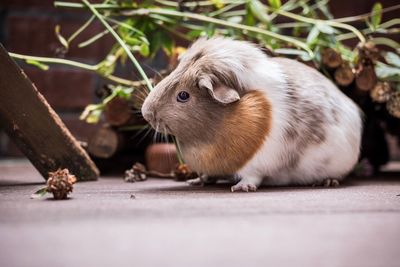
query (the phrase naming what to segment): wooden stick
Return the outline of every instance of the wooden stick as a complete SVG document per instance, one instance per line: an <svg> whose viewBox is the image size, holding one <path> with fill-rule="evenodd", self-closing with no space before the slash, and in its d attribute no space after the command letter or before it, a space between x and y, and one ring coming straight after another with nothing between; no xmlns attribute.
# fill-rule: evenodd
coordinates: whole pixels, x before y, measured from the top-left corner
<svg viewBox="0 0 400 267"><path fill-rule="evenodd" d="M97 168L86 153L65 126L59 117L42 96L24 73L9 56L9 54L0 43L0 123L10 137L46 180L48 177L48 173L56 170L60 168L66 168L80 180L93 180L97 179L99 172Z"/></svg>

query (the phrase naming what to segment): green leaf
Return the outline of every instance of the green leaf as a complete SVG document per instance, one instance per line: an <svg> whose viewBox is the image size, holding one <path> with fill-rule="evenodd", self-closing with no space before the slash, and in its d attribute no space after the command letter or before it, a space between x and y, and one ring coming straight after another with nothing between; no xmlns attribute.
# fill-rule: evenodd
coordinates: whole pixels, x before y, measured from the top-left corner
<svg viewBox="0 0 400 267"><path fill-rule="evenodd" d="M307 41L306 39L307 44L314 44L317 40L320 32L317 26L314 26L309 33L308 37L307 35Z"/></svg>
<svg viewBox="0 0 400 267"><path fill-rule="evenodd" d="M252 14L259 20L264 23L269 24L270 22L270 17L268 16L266 7L258 0L253 0L249 2L249 8Z"/></svg>
<svg viewBox="0 0 400 267"><path fill-rule="evenodd" d="M387 63L397 67L400 67L400 56L395 53L391 52L388 52L384 54L384 57Z"/></svg>
<svg viewBox="0 0 400 267"><path fill-rule="evenodd" d="M84 120L88 123L94 124L98 122L100 119L101 114L103 109L105 105L102 103L100 104L91 104L87 106L86 107L80 116L80 120Z"/></svg>
<svg viewBox="0 0 400 267"><path fill-rule="evenodd" d="M318 8L326 18L327 19L331 20L334 19L334 18L330 11L328 6L329 0L321 0L323 1L318 1L317 6Z"/></svg>
<svg viewBox="0 0 400 267"><path fill-rule="evenodd" d="M113 92L116 96L117 96L126 100L129 100L134 89L130 87L116 86Z"/></svg>
<svg viewBox="0 0 400 267"><path fill-rule="evenodd" d="M243 19L243 17L241 16L231 16L233 17L228 17L227 21L228 20L230 22L239 24L242 23Z"/></svg>
<svg viewBox="0 0 400 267"><path fill-rule="evenodd" d="M140 45L140 49L139 51L142 56L147 57L149 56L150 52L149 45L145 43L143 43Z"/></svg>
<svg viewBox="0 0 400 267"><path fill-rule="evenodd" d="M335 29L332 27L322 22L318 22L317 24L316 22L316 26L320 32L330 35L335 33Z"/></svg>
<svg viewBox="0 0 400 267"><path fill-rule="evenodd" d="M279 9L281 6L281 1L279 0L268 0L269 5L275 9Z"/></svg>
<svg viewBox="0 0 400 267"><path fill-rule="evenodd" d="M279 54L290 55L298 55L309 54L305 51L296 49L288 48L277 48L279 49L275 49L274 52Z"/></svg>
<svg viewBox="0 0 400 267"><path fill-rule="evenodd" d="M153 34L150 38L150 52L151 56L154 56L157 52L162 46L162 32L158 31L157 32Z"/></svg>
<svg viewBox="0 0 400 267"><path fill-rule="evenodd" d="M203 35L201 34L205 31L201 30L191 30L193 31L189 31L187 34L187 36L191 37L192 38L197 38L201 36Z"/></svg>
<svg viewBox="0 0 400 267"><path fill-rule="evenodd" d="M49 66L38 61L30 59L28 59L27 58L26 63L29 64L33 65L41 69L42 70L47 71L49 68Z"/></svg>
<svg viewBox="0 0 400 267"><path fill-rule="evenodd" d="M252 26L254 26L256 23L256 19L251 10L250 3L252 2L248 2L246 5L246 9L245 22L244 20L245 24L245 25Z"/></svg>
<svg viewBox="0 0 400 267"><path fill-rule="evenodd" d="M33 199L37 199L43 197L47 192L47 186L46 186L44 187L43 187L39 189L35 192L32 194L30 198Z"/></svg>
<svg viewBox="0 0 400 267"><path fill-rule="evenodd" d="M132 36L130 36L126 35L125 37L124 35L124 39L127 44L131 46L140 45L142 42L142 40L136 37Z"/></svg>
<svg viewBox="0 0 400 267"><path fill-rule="evenodd" d="M69 45L67 40L62 36L60 32L61 28L60 25L56 25L55 28L55 32L56 36L61 44L66 48L68 49Z"/></svg>
<svg viewBox="0 0 400 267"><path fill-rule="evenodd" d="M222 0L211 0L211 1L214 5L215 6L219 9L223 8L224 6L224 1Z"/></svg>
<svg viewBox="0 0 400 267"><path fill-rule="evenodd" d="M174 46L175 46L175 43L173 39L167 33L163 32L162 37L162 47L164 51L168 56L172 55Z"/></svg>
<svg viewBox="0 0 400 267"><path fill-rule="evenodd" d="M93 111L92 111L86 119L86 122L90 124L95 124L99 122L101 116L102 110L95 110Z"/></svg>
<svg viewBox="0 0 400 267"><path fill-rule="evenodd" d="M176 20L173 19L168 17L156 14L151 14L150 17L155 19L158 20L158 23L168 23L173 25L176 24Z"/></svg>
<svg viewBox="0 0 400 267"><path fill-rule="evenodd" d="M210 37L214 36L215 32L215 25L210 23L210 24L207 25L206 29L206 33L208 37Z"/></svg>
<svg viewBox="0 0 400 267"><path fill-rule="evenodd" d="M382 16L382 5L380 2L376 2L378 3L375 3L372 9L371 14L371 22L373 29L377 29L380 24Z"/></svg>
<svg viewBox="0 0 400 267"><path fill-rule="evenodd" d="M109 54L101 63L98 68L97 72L104 76L108 76L112 74L114 72L116 65L116 61L117 59L115 55L111 54Z"/></svg>
<svg viewBox="0 0 400 267"><path fill-rule="evenodd" d="M376 66L375 67L375 71L378 77L383 80L389 81L400 82L400 68L396 67L390 66L381 62L377 62Z"/></svg>

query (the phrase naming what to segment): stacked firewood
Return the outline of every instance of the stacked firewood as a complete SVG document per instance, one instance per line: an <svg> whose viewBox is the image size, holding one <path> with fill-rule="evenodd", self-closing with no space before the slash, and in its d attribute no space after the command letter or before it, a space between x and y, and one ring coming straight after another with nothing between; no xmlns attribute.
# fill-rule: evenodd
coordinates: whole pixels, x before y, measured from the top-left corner
<svg viewBox="0 0 400 267"><path fill-rule="evenodd" d="M145 97L146 97L146 93L144 89L139 89L132 92L131 99L127 99L117 96L107 103L103 111L104 122L91 137L88 143L87 150L93 157L103 159L108 159L125 150L131 150L142 151L148 142L144 134L146 132L144 129L147 124L140 113L140 108ZM100 91L100 96L104 98L108 96L109 92L108 88L106 87ZM138 141L142 138L141 142Z"/></svg>
<svg viewBox="0 0 400 267"><path fill-rule="evenodd" d="M389 161L389 148L387 140L389 134L397 137L400 142L400 91L395 89L395 85L387 81L379 80L376 73L375 64L382 59L379 49L371 43L368 42L363 45L358 45L358 56L355 64L345 61L339 52L330 48L323 50L321 54L321 69L325 69L332 79L342 91L354 100L360 107L363 112L364 130L363 136L362 153L361 158L365 158L373 168L374 172L378 172L381 166Z"/></svg>
<svg viewBox="0 0 400 267"><path fill-rule="evenodd" d="M378 48L371 43L368 42L358 47L359 54L355 65L354 66L349 62L343 60L341 54L337 51L331 48L324 49L321 54L321 62L323 66L332 75L335 82L343 91L349 95L362 107L362 103L367 95L374 103L385 104L388 112L392 117L400 118L400 93L393 90L389 82L378 80L375 69L375 62L379 59L380 55Z"/></svg>

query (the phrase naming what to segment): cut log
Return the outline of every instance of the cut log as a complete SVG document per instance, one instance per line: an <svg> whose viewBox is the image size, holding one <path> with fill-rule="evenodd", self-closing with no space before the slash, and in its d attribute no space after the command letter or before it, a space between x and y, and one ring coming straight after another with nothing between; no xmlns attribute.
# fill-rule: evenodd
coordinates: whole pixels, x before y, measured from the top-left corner
<svg viewBox="0 0 400 267"><path fill-rule="evenodd" d="M342 64L342 59L340 53L331 48L327 48L322 51L322 64L331 69L334 69L338 67Z"/></svg>
<svg viewBox="0 0 400 267"><path fill-rule="evenodd" d="M24 73L9 56L6 51L0 43L0 123L6 132L19 148L23 152L45 179L48 179L48 173L56 170L66 168L80 180L93 180L97 179L99 172L97 168L86 153L65 126L59 117L42 96Z"/></svg>
<svg viewBox="0 0 400 267"><path fill-rule="evenodd" d="M124 137L113 128L106 126L101 127L103 128L98 129L94 135L91 138L88 143L88 152L92 155L98 158L102 158L104 159L109 158L115 155L123 146L124 141Z"/></svg>
<svg viewBox="0 0 400 267"><path fill-rule="evenodd" d="M343 86L347 86L351 84L354 80L355 77L352 69L349 65L348 63L344 63L338 68L336 70L334 74L335 80L338 85Z"/></svg>
<svg viewBox="0 0 400 267"><path fill-rule="evenodd" d="M119 97L115 97L109 102L107 104L104 111L104 115L106 120L110 125L115 126L120 126L128 124L128 122L132 119L133 111L131 107L130 106L129 101Z"/></svg>
<svg viewBox="0 0 400 267"><path fill-rule="evenodd" d="M105 118L108 123L112 126L118 127L120 126L135 125L142 125L147 123L139 113L140 111L133 108L134 103L131 99L129 101L119 97L116 97L109 102L108 102L105 108L104 113Z"/></svg>
<svg viewBox="0 0 400 267"><path fill-rule="evenodd" d="M359 69L356 76L356 82L357 88L361 90L362 91L368 91L370 90L376 85L377 81L377 77L374 68L372 64L367 64L365 65L360 65Z"/></svg>

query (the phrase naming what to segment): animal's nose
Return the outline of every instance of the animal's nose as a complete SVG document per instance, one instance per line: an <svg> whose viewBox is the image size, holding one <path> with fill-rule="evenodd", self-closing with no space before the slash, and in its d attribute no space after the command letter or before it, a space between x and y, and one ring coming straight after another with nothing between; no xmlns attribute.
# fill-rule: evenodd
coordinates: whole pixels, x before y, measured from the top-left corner
<svg viewBox="0 0 400 267"><path fill-rule="evenodd" d="M153 121L155 116L154 113L154 112L147 110L143 111L142 110L142 114L145 120L149 122L152 122Z"/></svg>

